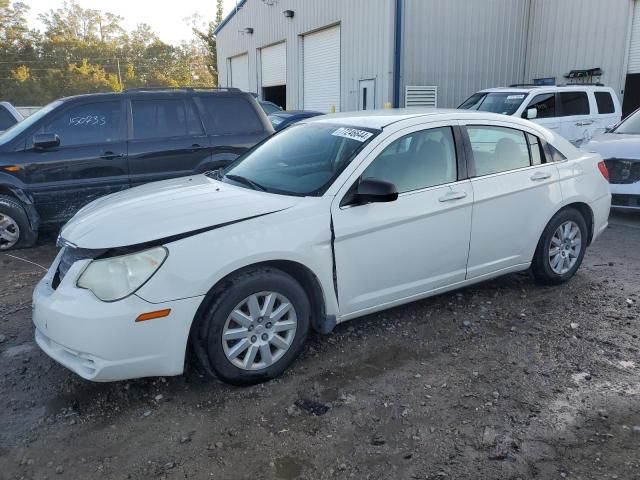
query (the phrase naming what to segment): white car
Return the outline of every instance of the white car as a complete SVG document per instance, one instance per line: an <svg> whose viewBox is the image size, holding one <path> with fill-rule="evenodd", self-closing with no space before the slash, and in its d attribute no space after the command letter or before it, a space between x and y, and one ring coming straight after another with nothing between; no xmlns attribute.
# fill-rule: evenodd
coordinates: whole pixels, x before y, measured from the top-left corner
<svg viewBox="0 0 640 480"><path fill-rule="evenodd" d="M486 89L474 94L458 108L505 114L528 119L558 133L577 146L604 132L618 123L621 118L621 105L613 89L609 87L594 85L559 85L555 86L530 86Z"/></svg>
<svg viewBox="0 0 640 480"><path fill-rule="evenodd" d="M285 370L300 353L310 329L327 333L338 323L530 267L538 280L550 284L564 283L575 274L590 243L606 228L611 199L601 156L580 151L558 135L525 120L478 112L400 110L320 117L293 126L272 137L223 171L146 185L97 200L80 211L61 231L61 251L33 294L33 312L36 342L48 355L86 379L101 381L182 374L187 350L190 346L205 367L227 382L247 385L273 378Z"/></svg>

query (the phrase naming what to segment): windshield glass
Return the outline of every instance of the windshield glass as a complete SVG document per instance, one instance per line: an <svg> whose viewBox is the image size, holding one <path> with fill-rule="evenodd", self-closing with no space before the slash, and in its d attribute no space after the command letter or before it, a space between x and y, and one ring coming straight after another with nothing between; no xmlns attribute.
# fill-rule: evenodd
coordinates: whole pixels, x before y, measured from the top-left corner
<svg viewBox="0 0 640 480"><path fill-rule="evenodd" d="M631 134L640 135L640 109L627 118L617 127L613 131L619 134Z"/></svg>
<svg viewBox="0 0 640 480"><path fill-rule="evenodd" d="M300 196L321 196L335 179L353 159L379 132L378 130L313 123L292 126L273 136L249 152L225 169L223 180L250 188L281 194Z"/></svg>
<svg viewBox="0 0 640 480"><path fill-rule="evenodd" d="M1 134L0 135L0 146L15 139L19 135L28 129L43 117L62 103L61 101L57 100L47 105L22 121L16 124L12 127Z"/></svg>
<svg viewBox="0 0 640 480"><path fill-rule="evenodd" d="M481 92L473 95L457 108L461 109L465 109L496 113L507 115L513 115L520 106L526 97L526 93L504 92L488 92L483 93Z"/></svg>

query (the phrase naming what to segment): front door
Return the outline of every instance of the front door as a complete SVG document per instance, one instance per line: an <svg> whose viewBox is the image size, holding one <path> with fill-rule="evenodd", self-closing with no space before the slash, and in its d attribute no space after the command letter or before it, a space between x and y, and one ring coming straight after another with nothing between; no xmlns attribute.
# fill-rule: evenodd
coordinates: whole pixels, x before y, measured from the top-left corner
<svg viewBox="0 0 640 480"><path fill-rule="evenodd" d="M208 139L204 132L201 120L197 114L191 99L182 96L171 98L148 98L131 100L132 126L128 143L130 178L132 186L154 181L189 175L200 170L200 166L209 163L211 155Z"/></svg>
<svg viewBox="0 0 640 480"><path fill-rule="evenodd" d="M37 149L32 146L32 141L28 139L26 150L20 154L25 165L25 180L33 196L36 207L43 223L59 223L68 220L81 207L101 196L125 189L129 187L125 134L126 117L124 113L123 102L119 100L93 101L89 103L73 104L55 115L34 133L56 133L60 139L60 146L44 149Z"/></svg>
<svg viewBox="0 0 640 480"><path fill-rule="evenodd" d="M367 80L360 80L359 85L359 110L375 110L375 79L369 79Z"/></svg>
<svg viewBox="0 0 640 480"><path fill-rule="evenodd" d="M397 133L378 147L360 167L336 197L332 209L337 285L341 317L372 310L415 298L442 287L460 282L465 279L470 233L473 196L470 182L460 178L453 130L452 126L435 124L433 128L415 127ZM375 178L393 183L399 191L399 198L391 203L358 204L349 200L353 190L361 178Z"/></svg>
<svg viewBox="0 0 640 480"><path fill-rule="evenodd" d="M472 183L474 195L473 219L467 275L467 279L472 279L531 263L540 235L549 219L550 212L554 212L562 201L558 169L554 163L547 163L540 141L536 136L509 125L496 122L487 122L491 125L468 125L467 129L473 154L473 174Z"/></svg>

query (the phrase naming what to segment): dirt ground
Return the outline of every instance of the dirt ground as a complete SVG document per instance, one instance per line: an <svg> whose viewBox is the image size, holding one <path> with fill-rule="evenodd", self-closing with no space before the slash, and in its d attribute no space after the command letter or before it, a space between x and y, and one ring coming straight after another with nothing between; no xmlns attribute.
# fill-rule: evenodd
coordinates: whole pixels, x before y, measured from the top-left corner
<svg viewBox="0 0 640 480"><path fill-rule="evenodd" d="M528 273L512 275L478 286L398 308L340 325L332 335L312 337L304 354L280 380L250 388L233 388L190 369L184 376L103 384L88 383L50 360L34 345L30 311L31 289L44 272L37 264L48 266L56 251L49 237L36 248L11 253L31 263L0 253L0 479L140 479L144 478L247 479L564 479L640 479L640 215L617 215L603 237L588 251L582 269L569 284L553 288L536 286Z"/></svg>

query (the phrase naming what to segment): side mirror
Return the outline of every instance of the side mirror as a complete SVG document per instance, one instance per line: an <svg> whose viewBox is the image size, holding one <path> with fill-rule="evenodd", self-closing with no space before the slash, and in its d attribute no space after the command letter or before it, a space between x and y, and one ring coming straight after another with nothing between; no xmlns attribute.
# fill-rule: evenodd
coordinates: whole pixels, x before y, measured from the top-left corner
<svg viewBox="0 0 640 480"><path fill-rule="evenodd" d="M360 204L373 203L381 203L392 202L398 199L398 191L394 184L373 178L369 178L367 179L362 179L358 185L356 193L356 199Z"/></svg>
<svg viewBox="0 0 640 480"><path fill-rule="evenodd" d="M530 120L536 119L538 115L538 112L536 108L528 108L526 112L526 118Z"/></svg>
<svg viewBox="0 0 640 480"><path fill-rule="evenodd" d="M58 135L54 133L41 133L34 135L33 141L33 146L38 149L45 149L54 147L58 147L60 144L60 139Z"/></svg>

